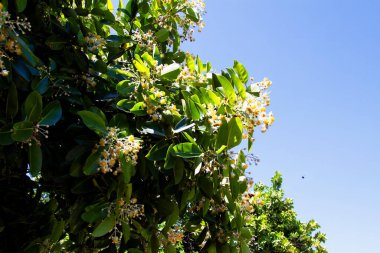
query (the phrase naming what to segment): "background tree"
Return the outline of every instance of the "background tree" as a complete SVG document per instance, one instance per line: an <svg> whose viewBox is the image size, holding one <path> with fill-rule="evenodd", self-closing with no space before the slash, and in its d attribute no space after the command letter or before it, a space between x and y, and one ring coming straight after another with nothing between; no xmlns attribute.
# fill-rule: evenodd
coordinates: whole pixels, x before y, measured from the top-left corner
<svg viewBox="0 0 380 253"><path fill-rule="evenodd" d="M0 188L0 249L4 252L175 252L177 248L187 251L228 252L248 252L253 229L246 221L242 197L249 183L245 175L250 159L241 151L236 154L231 151L247 137L249 150L252 146L254 130L259 126L264 133L274 120L273 115L265 111L270 102L267 89L272 83L267 79L254 83L241 63L235 61L233 66L220 73L213 73L211 64L180 50L180 43L185 40L193 40L193 30L203 28L202 15L205 5L200 1L174 0L131 0L115 8L110 0L23 0L3 1L0 6L0 106L0 163L1 167Z"/></svg>
<svg viewBox="0 0 380 253"><path fill-rule="evenodd" d="M281 189L282 181L281 173L277 172L272 179L272 186L268 187L260 183L255 185L253 191L242 196L246 207L244 210L248 212L247 217L247 226L252 229L251 231L253 235L250 245L251 252L279 252L283 253L288 252L328 252L322 245L326 240L326 236L322 233L318 231L319 225L313 220L303 223L297 219L297 215L294 210L293 201L288 198L284 198L284 191Z"/></svg>

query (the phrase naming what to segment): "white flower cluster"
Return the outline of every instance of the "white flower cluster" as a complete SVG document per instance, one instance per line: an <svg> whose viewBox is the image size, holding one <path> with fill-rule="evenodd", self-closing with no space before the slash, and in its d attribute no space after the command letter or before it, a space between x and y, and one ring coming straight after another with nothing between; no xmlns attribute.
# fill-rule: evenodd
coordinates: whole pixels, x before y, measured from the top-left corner
<svg viewBox="0 0 380 253"><path fill-rule="evenodd" d="M106 43L105 39L104 39L99 35L89 33L84 39L87 44L87 49L91 52L96 52L97 50L102 48Z"/></svg>
<svg viewBox="0 0 380 253"><path fill-rule="evenodd" d="M0 3L0 76L8 76L9 72L5 67L4 63L4 59L6 58L10 59L6 52L13 54L19 55L23 54L21 48L17 42L12 38L10 37L9 32L12 31L18 36L17 30L24 34L27 31L31 31L31 26L27 19L17 17L16 20L11 20L10 14L4 10L4 7L2 3Z"/></svg>
<svg viewBox="0 0 380 253"><path fill-rule="evenodd" d="M247 93L246 95L246 99L239 98L236 105L234 109L241 120L242 120L243 126L247 133L248 134L244 133L243 138L247 138L247 135L252 136L254 132L255 127L261 126L261 132L266 132L268 128L272 125L275 119L272 112L266 113L266 107L270 105L269 93L267 90L272 83L269 79L265 78L262 82L253 83L250 88L253 93L257 93L254 95ZM250 140L253 141L253 138Z"/></svg>
<svg viewBox="0 0 380 253"><path fill-rule="evenodd" d="M138 30L135 30L131 36L133 40L137 42L140 47L148 49L150 51L152 51L155 43L154 36L153 32L149 30L148 32L144 33Z"/></svg>
<svg viewBox="0 0 380 253"><path fill-rule="evenodd" d="M118 137L119 129L111 127L113 128L108 128L108 133L106 137L100 139L99 144L95 145L94 151L101 149L101 158L99 161L99 169L102 173L106 173L111 172L115 175L122 171L120 162L119 160L122 154L127 162L131 161L133 165L137 164L138 157L138 153L141 148L141 140L136 139L132 134L127 137Z"/></svg>

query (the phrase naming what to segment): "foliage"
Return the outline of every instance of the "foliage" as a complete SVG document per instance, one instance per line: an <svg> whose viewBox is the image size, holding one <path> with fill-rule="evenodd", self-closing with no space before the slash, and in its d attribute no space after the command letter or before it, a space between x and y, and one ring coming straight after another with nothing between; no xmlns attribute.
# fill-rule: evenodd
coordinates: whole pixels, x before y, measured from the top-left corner
<svg viewBox="0 0 380 253"><path fill-rule="evenodd" d="M281 188L282 182L281 174L277 173L272 179L272 186L270 187L260 184L256 184L252 193L247 193L243 198L246 208L243 209L247 212L247 225L251 230L253 237L250 243L251 252L277 252L281 253L290 252L288 253L297 252L328 252L322 245L326 240L325 235L318 231L319 226L313 219L306 223L302 223L297 219L297 215L294 210L293 201L288 198L284 198L284 193Z"/></svg>
<svg viewBox="0 0 380 253"><path fill-rule="evenodd" d="M255 128L259 126L264 133L275 119L266 109L270 102L267 90L271 83L268 79L255 83L249 80L248 72L242 64L236 61L233 66L220 73L212 72L211 64L180 50L182 40L191 40L194 29L203 27L202 16L204 5L202 1L172 0L129 0L115 8L110 0L2 0L0 7L0 106L6 110L0 110L0 248L6 252L109 252L175 252L175 245L183 247L186 252L200 250L210 252L249 252L250 233L243 233L246 229L251 230L241 212L241 198L249 183L244 175L250 161L242 151L234 158L230 149L237 147L244 138L248 138L248 149L252 147Z"/></svg>

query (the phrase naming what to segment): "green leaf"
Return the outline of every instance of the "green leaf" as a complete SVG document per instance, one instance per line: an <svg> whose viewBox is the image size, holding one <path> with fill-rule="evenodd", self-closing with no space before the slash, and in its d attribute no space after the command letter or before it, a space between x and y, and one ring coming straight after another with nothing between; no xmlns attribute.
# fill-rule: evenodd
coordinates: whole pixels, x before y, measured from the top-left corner
<svg viewBox="0 0 380 253"><path fill-rule="evenodd" d="M219 154L223 152L227 147L226 145L222 145L216 152L216 154Z"/></svg>
<svg viewBox="0 0 380 253"><path fill-rule="evenodd" d="M203 192L204 195L210 198L211 198L213 194L214 188L213 182L206 176L200 176L198 179L198 184L200 188Z"/></svg>
<svg viewBox="0 0 380 253"><path fill-rule="evenodd" d="M164 41L168 40L169 36L169 30L168 30L164 28L162 28L162 29L155 33L155 35L157 38L159 42L166 42Z"/></svg>
<svg viewBox="0 0 380 253"><path fill-rule="evenodd" d="M222 125L220 126L218 130L216 144L215 149L219 150L221 148L224 146L227 146L228 140L229 129L228 128L228 124L226 120L223 120Z"/></svg>
<svg viewBox="0 0 380 253"><path fill-rule="evenodd" d="M138 131L142 134L149 134L158 136L162 137L166 137L164 129L157 123L155 122L145 122L145 123L141 125L138 129Z"/></svg>
<svg viewBox="0 0 380 253"><path fill-rule="evenodd" d="M11 136L14 141L18 141L23 142L21 141L26 141L32 137L33 131L34 130L33 123L29 121L24 121L16 123L13 126L13 132L11 135Z"/></svg>
<svg viewBox="0 0 380 253"><path fill-rule="evenodd" d="M99 204L100 203L86 207L85 211L81 216L82 220L83 220L89 223L93 223L105 218L107 216L108 212L108 207L107 203L103 203Z"/></svg>
<svg viewBox="0 0 380 253"><path fill-rule="evenodd" d="M12 38L17 41L17 42L20 46L22 51L22 56L31 66L35 67L42 64L40 59L33 53L29 47L21 37L13 31L10 31L9 33ZM28 0L23 0L26 1Z"/></svg>
<svg viewBox="0 0 380 253"><path fill-rule="evenodd" d="M174 168L176 164L176 158L171 155L172 151L172 149L174 146L174 144L171 144L167 150L166 156L165 158L164 169L168 170L169 169Z"/></svg>
<svg viewBox="0 0 380 253"><path fill-rule="evenodd" d="M166 198L161 197L157 199L156 198L155 206L158 211L162 216L167 217L172 214L174 209L175 209L176 205L176 204L171 201L170 200Z"/></svg>
<svg viewBox="0 0 380 253"><path fill-rule="evenodd" d="M18 92L15 84L13 83L12 83L8 91L6 107L6 114L7 116L12 118L15 117L18 111Z"/></svg>
<svg viewBox="0 0 380 253"><path fill-rule="evenodd" d="M66 43L66 39L62 37L59 35L53 35L49 37L48 37L45 43L51 50L62 50L64 47Z"/></svg>
<svg viewBox="0 0 380 253"><path fill-rule="evenodd" d="M217 253L216 245L217 244L213 243L207 248L207 253Z"/></svg>
<svg viewBox="0 0 380 253"><path fill-rule="evenodd" d="M253 236L251 231L250 229L246 227L242 227L240 233L240 234L243 238L248 240L252 238L252 236Z"/></svg>
<svg viewBox="0 0 380 253"><path fill-rule="evenodd" d="M195 72L196 68L195 66L195 62L193 58L190 53L187 53L186 56L186 62L187 66L191 72Z"/></svg>
<svg viewBox="0 0 380 253"><path fill-rule="evenodd" d="M42 118L39 122L40 125L45 125L49 126L54 125L61 119L62 115L62 109L59 101L56 101L49 103L44 109L42 113Z"/></svg>
<svg viewBox="0 0 380 253"><path fill-rule="evenodd" d="M246 98L246 91L245 87L241 81L237 76L234 70L230 69L227 69L232 79L232 81L235 86L237 90L239 95L244 99Z"/></svg>
<svg viewBox="0 0 380 253"><path fill-rule="evenodd" d="M41 95L37 92L36 91L32 91L28 96L24 104L25 112L29 121L33 122L37 122L40 119L42 111L42 99Z"/></svg>
<svg viewBox="0 0 380 253"><path fill-rule="evenodd" d="M251 252L247 244L245 243L247 242L242 241L240 247L240 252L243 253L249 253Z"/></svg>
<svg viewBox="0 0 380 253"><path fill-rule="evenodd" d="M204 113L205 113L205 109L204 109L198 96L194 94L195 95L190 95L190 93L185 91L182 91L182 93L186 100L187 105L187 109L189 110L190 115L193 120L197 120L201 119Z"/></svg>
<svg viewBox="0 0 380 253"><path fill-rule="evenodd" d="M95 229L92 234L93 237L99 237L103 236L111 231L115 227L116 223L116 217L112 215L102 221Z"/></svg>
<svg viewBox="0 0 380 253"><path fill-rule="evenodd" d="M128 117L124 114L120 113L116 113L111 119L109 123L110 126L113 126L123 130L126 131L127 134L129 134L129 122Z"/></svg>
<svg viewBox="0 0 380 253"><path fill-rule="evenodd" d="M0 145L9 145L13 143L15 141L12 138L12 130L8 130L8 131L1 130L0 133Z"/></svg>
<svg viewBox="0 0 380 253"><path fill-rule="evenodd" d="M142 74L149 76L150 72L149 68L146 66L145 65L143 61L141 60L140 56L136 55L135 56L135 60L133 60L133 63L137 70Z"/></svg>
<svg viewBox="0 0 380 253"><path fill-rule="evenodd" d="M152 147L146 156L146 158L147 158L152 161L164 160L166 156L168 147L169 145L167 141L166 140L162 140L164 141L159 142Z"/></svg>
<svg viewBox="0 0 380 253"><path fill-rule="evenodd" d="M107 0L107 5L108 11L109 9L112 13L114 9L113 5L112 0Z"/></svg>
<svg viewBox="0 0 380 253"><path fill-rule="evenodd" d="M115 21L115 18L113 14L109 10L105 10L100 8L95 8L91 10L91 14L98 16L106 20L106 21L113 22Z"/></svg>
<svg viewBox="0 0 380 253"><path fill-rule="evenodd" d="M41 94L42 94L46 92L49 86L49 78L50 77L46 76L45 77L41 79L39 78L34 79L32 82L31 86L33 90L39 92Z"/></svg>
<svg viewBox="0 0 380 253"><path fill-rule="evenodd" d="M213 74L213 79L215 84L216 82L217 86L222 86L225 94L228 99L230 104L231 104L237 101L235 100L237 99L235 91L232 85L229 80L225 77L221 75L219 75Z"/></svg>
<svg viewBox="0 0 380 253"><path fill-rule="evenodd" d="M120 161L121 168L123 173L123 177L124 183L128 184L130 181L132 176L134 175L136 171L135 167L132 163L132 161L128 158L126 158L124 154L122 154L119 161Z"/></svg>
<svg viewBox="0 0 380 253"><path fill-rule="evenodd" d="M125 244L127 243L130 237L130 226L128 222L124 222L123 220L122 225L123 240Z"/></svg>
<svg viewBox="0 0 380 253"><path fill-rule="evenodd" d="M161 78L166 80L171 81L175 80L177 78L181 71L180 69L180 65L176 63L173 63L169 65L165 67L164 67L160 74L160 76Z"/></svg>
<svg viewBox="0 0 380 253"><path fill-rule="evenodd" d="M147 52L146 52L141 56L144 60L149 66L150 67L152 68L155 67L156 63L156 59L155 61L154 58Z"/></svg>
<svg viewBox="0 0 380 253"><path fill-rule="evenodd" d="M197 61L198 73L201 73L206 70L204 66L203 67L203 63L199 56L197 56Z"/></svg>
<svg viewBox="0 0 380 253"><path fill-rule="evenodd" d="M30 172L33 177L36 177L40 173L42 165L42 152L39 144L34 140L32 140L31 145L29 148L29 153L28 151L29 159Z"/></svg>
<svg viewBox="0 0 380 253"><path fill-rule="evenodd" d="M65 220L61 220L59 221L55 221L53 227L51 234L49 238L49 242L52 243L54 243L58 241L61 237L64 231L65 226L66 224Z"/></svg>
<svg viewBox="0 0 380 253"><path fill-rule="evenodd" d="M186 11L186 16L191 20L196 23L198 23L200 19L200 15L195 9L191 8L187 8Z"/></svg>
<svg viewBox="0 0 380 253"><path fill-rule="evenodd" d="M228 123L228 135L227 148L230 149L240 144L242 139L243 130L243 126L241 121L240 118L236 117L234 118L232 118Z"/></svg>
<svg viewBox="0 0 380 253"><path fill-rule="evenodd" d="M246 84L248 81L249 77L248 73L246 69L242 64L235 60L234 63L233 69L234 67L234 69L237 73L240 79L243 83L244 84Z"/></svg>
<svg viewBox="0 0 380 253"><path fill-rule="evenodd" d="M26 8L27 4L27 0L16 0L16 9L18 13L19 13L23 12Z"/></svg>
<svg viewBox="0 0 380 253"><path fill-rule="evenodd" d="M101 73L105 73L103 74L107 73L107 65L104 61L100 60L97 60L94 64L93 66L94 70L95 70Z"/></svg>
<svg viewBox="0 0 380 253"><path fill-rule="evenodd" d="M213 91L209 90L207 90L207 95L208 95L210 100L212 101L214 105L219 106L221 102L221 100Z"/></svg>
<svg viewBox="0 0 380 253"><path fill-rule="evenodd" d="M86 161L83 168L83 173L86 175L92 175L98 172L99 168L99 160L101 156L101 152L98 150L94 153L90 154L86 160Z"/></svg>
<svg viewBox="0 0 380 253"><path fill-rule="evenodd" d="M171 244L167 244L166 246L165 244L164 251L164 252L169 253L175 253L177 252L175 246L174 246Z"/></svg>
<svg viewBox="0 0 380 253"><path fill-rule="evenodd" d="M172 211L170 215L168 216L166 220L166 224L164 230L170 229L169 228L173 225L174 225L179 218L179 209L177 205L173 203L172 207Z"/></svg>
<svg viewBox="0 0 380 253"><path fill-rule="evenodd" d="M129 111L135 104L136 103L127 99L123 99L119 101L118 101L116 105L118 106L116 107L126 112L130 112Z"/></svg>
<svg viewBox="0 0 380 253"><path fill-rule="evenodd" d="M16 73L22 77L25 81L29 82L31 78L31 74L24 60L23 60L19 58L17 59L16 59L12 65L13 69L14 69L14 73Z"/></svg>
<svg viewBox="0 0 380 253"><path fill-rule="evenodd" d="M177 158L175 163L174 170L174 174L175 184L176 184L180 183L183 177L184 172L185 168L185 165L183 159L179 159Z"/></svg>
<svg viewBox="0 0 380 253"><path fill-rule="evenodd" d="M96 133L101 136L106 134L107 132L105 122L100 116L93 112L84 110L83 111L79 111L78 114L81 118L83 122L88 128L92 130Z"/></svg>
<svg viewBox="0 0 380 253"><path fill-rule="evenodd" d="M194 124L196 123L188 124L187 125L188 120L185 116L182 120L178 122L173 130L173 133L179 133L188 129L196 125Z"/></svg>
<svg viewBox="0 0 380 253"><path fill-rule="evenodd" d="M130 112L136 115L137 116L143 116L147 115L147 113L145 109L145 103L143 102L139 102L135 104L130 110Z"/></svg>
<svg viewBox="0 0 380 253"><path fill-rule="evenodd" d="M202 151L199 147L198 145L194 145L193 143L188 142L186 143L181 143L174 146L172 151L172 155L184 158L190 158L199 157L202 155Z"/></svg>

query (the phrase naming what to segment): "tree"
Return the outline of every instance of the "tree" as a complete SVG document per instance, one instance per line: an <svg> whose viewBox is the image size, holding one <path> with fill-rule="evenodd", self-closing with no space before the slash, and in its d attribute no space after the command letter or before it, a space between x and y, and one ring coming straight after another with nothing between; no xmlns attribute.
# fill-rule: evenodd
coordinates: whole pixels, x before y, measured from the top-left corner
<svg viewBox="0 0 380 253"><path fill-rule="evenodd" d="M267 90L271 83L268 79L255 83L249 80L248 72L242 64L235 60L233 67L219 73L212 72L211 63L203 63L201 59L179 49L182 40L193 40L193 30L203 28L202 15L205 5L200 1L174 0L129 0L115 8L110 0L23 0L3 1L0 6L0 156L1 175L0 180L0 249L4 252L174 252L178 249L187 252L248 252L253 229L244 217L242 196L247 190L248 181L244 174L250 159L240 150L236 155L232 151L247 137L249 151L252 147L256 126L265 132L274 120L273 115L265 111L270 102Z"/></svg>
<svg viewBox="0 0 380 253"><path fill-rule="evenodd" d="M328 252L322 245L326 240L325 235L318 231L319 226L313 219L306 223L302 223L297 219L297 215L294 210L293 201L288 198L284 198L284 192L281 188L282 182L282 178L280 173L276 172L275 176L272 179L272 186L270 187L260 184L256 184L252 193L246 193L242 201L246 204L244 209L247 213L247 226L250 228L253 235L250 245L251 252L277 252L282 253L289 252Z"/></svg>

